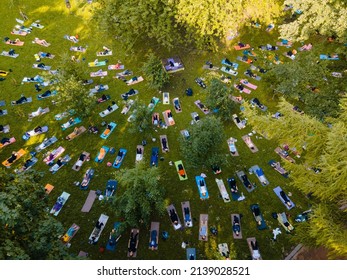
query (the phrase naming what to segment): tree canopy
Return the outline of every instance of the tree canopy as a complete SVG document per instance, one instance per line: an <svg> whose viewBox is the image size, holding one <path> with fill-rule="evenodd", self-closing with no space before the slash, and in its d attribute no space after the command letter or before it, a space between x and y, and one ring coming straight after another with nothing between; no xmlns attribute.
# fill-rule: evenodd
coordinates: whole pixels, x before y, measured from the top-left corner
<svg viewBox="0 0 347 280"><path fill-rule="evenodd" d="M224 132L222 122L217 118L213 116L208 116L192 126L188 129L190 136L188 139L181 137L179 138L181 151L183 155L186 159L187 164L193 167L209 167L215 165L220 165L225 163L225 149L223 149L224 143Z"/></svg>
<svg viewBox="0 0 347 280"><path fill-rule="evenodd" d="M285 0L285 4L294 6L291 11L299 11L299 14L296 14L296 20L280 25L280 32L282 37L294 41L303 41L309 39L310 36L316 33L327 36L335 36L340 38L341 42L345 41L347 37L347 6L346 1L326 0L317 1L311 0Z"/></svg>
<svg viewBox="0 0 347 280"><path fill-rule="evenodd" d="M168 83L169 79L169 75L165 70L162 65L160 58L159 58L152 52L150 52L147 57L147 59L143 65L142 67L142 71L144 72L146 76L146 80L149 87L157 90L161 89L164 85Z"/></svg>
<svg viewBox="0 0 347 280"><path fill-rule="evenodd" d="M12 260L25 259L38 259L43 260L47 259L56 260L70 258L65 247L58 237L64 233L64 228L60 223L47 212L47 205L44 188L39 183L40 176L34 172L28 172L21 175L11 175L6 173L0 169L0 180L1 184L0 189L0 227L2 228L0 238L0 259L8 259Z"/></svg>
<svg viewBox="0 0 347 280"><path fill-rule="evenodd" d="M296 147L301 154L301 160L295 164L284 162L285 168L291 171L290 175L292 180L291 185L305 193L313 197L312 214L308 223L301 226L305 229L298 230L296 238L307 244L313 244L317 246L323 245L331 250L331 254L343 256L347 255L347 246L345 240L347 235L346 226L347 200L346 190L347 168L347 162L345 158L347 151L346 137L347 133L346 121L347 117L347 98L341 98L341 113L339 119L332 119L329 128L317 120L305 114L301 115L291 110L292 106L283 99L280 102L279 111L284 115L278 119L274 119L269 115L260 115L254 110L245 105L246 109L244 114L255 129L261 131L271 138L275 139L279 146L286 142L291 147Z"/></svg>
<svg viewBox="0 0 347 280"><path fill-rule="evenodd" d="M122 169L114 173L115 178L125 191L121 195L117 195L113 201L112 199L112 207L117 214L118 215L123 218L125 223L130 226L137 226L141 223L148 224L153 213L163 213L164 209L165 188L159 185L160 173L158 167L146 168L143 163L138 163L134 168L128 169Z"/></svg>
<svg viewBox="0 0 347 280"><path fill-rule="evenodd" d="M228 89L226 85L217 78L212 78L207 89L206 106L217 111L217 115L221 118L222 121L227 121L232 119L232 113L236 108L236 104L230 97L232 90Z"/></svg>

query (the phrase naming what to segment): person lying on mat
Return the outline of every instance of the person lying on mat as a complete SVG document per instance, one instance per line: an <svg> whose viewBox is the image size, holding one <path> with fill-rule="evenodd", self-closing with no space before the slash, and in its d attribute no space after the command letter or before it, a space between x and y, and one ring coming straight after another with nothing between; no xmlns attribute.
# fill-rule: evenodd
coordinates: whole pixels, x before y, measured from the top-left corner
<svg viewBox="0 0 347 280"><path fill-rule="evenodd" d="M256 221L257 221L258 225L261 225L262 221L261 213L260 212L260 208L258 207L254 207L252 210L252 212L254 216Z"/></svg>
<svg viewBox="0 0 347 280"><path fill-rule="evenodd" d="M158 234L157 230L152 230L151 233L151 237L150 246L151 250L152 250L156 249L158 245L157 242L157 238Z"/></svg>
<svg viewBox="0 0 347 280"><path fill-rule="evenodd" d="M162 138L162 140L163 150L167 152L169 150L167 146L167 142L166 138Z"/></svg>
<svg viewBox="0 0 347 280"><path fill-rule="evenodd" d="M198 104L199 108L203 110L204 112L208 111L208 109L205 105L200 102L196 103Z"/></svg>
<svg viewBox="0 0 347 280"><path fill-rule="evenodd" d="M124 153L123 151L119 151L117 155L116 162L115 160L115 165L118 165L122 160Z"/></svg>
<svg viewBox="0 0 347 280"><path fill-rule="evenodd" d="M179 164L178 167L178 172L181 177L185 178L186 176L185 171L182 164Z"/></svg>
<svg viewBox="0 0 347 280"><path fill-rule="evenodd" d="M5 112L2 110L0 110L0 117L2 114L3 116ZM2 132L2 131L1 130L1 132Z"/></svg>
<svg viewBox="0 0 347 280"><path fill-rule="evenodd" d="M98 160L99 161L101 161L104 157L106 153L106 150L103 148L101 148L99 153Z"/></svg>
<svg viewBox="0 0 347 280"><path fill-rule="evenodd" d="M49 90L48 90L42 94L37 97L41 98L44 98L50 96L52 92Z"/></svg>
<svg viewBox="0 0 347 280"><path fill-rule="evenodd" d="M13 104L19 104L26 103L27 102L27 98L24 96L21 97L21 98L16 101L13 101Z"/></svg>
<svg viewBox="0 0 347 280"><path fill-rule="evenodd" d="M42 132L42 127L41 126L37 126L34 130L34 133L37 133Z"/></svg>
<svg viewBox="0 0 347 280"><path fill-rule="evenodd" d="M0 143L3 145L7 143L11 143L10 140L11 139L4 137L6 138L2 138L2 141L1 139Z"/></svg>
<svg viewBox="0 0 347 280"><path fill-rule="evenodd" d="M134 233L132 229L130 236L130 238L128 246L128 251L130 256L133 256L137 249L136 246L137 244L138 234L137 232L134 236Z"/></svg>
<svg viewBox="0 0 347 280"><path fill-rule="evenodd" d="M24 168L26 169L30 167L33 163L32 159L30 159L26 160L26 162L24 164Z"/></svg>
<svg viewBox="0 0 347 280"><path fill-rule="evenodd" d="M238 189L235 181L232 182L235 182L230 184L230 188L232 193L237 193L238 191Z"/></svg>
<svg viewBox="0 0 347 280"><path fill-rule="evenodd" d="M186 222L187 226L189 226L191 221L190 216L190 211L189 207L184 207L184 218Z"/></svg>
<svg viewBox="0 0 347 280"><path fill-rule="evenodd" d="M138 154L138 155L142 154L142 149L141 148L137 148L136 150L136 154Z"/></svg>
<svg viewBox="0 0 347 280"><path fill-rule="evenodd" d="M292 205L289 199L283 190L281 190L279 194L280 194L281 197L288 206L289 207L293 206Z"/></svg>
<svg viewBox="0 0 347 280"><path fill-rule="evenodd" d="M158 121L158 116L156 113L153 117L153 123L154 125L158 125L159 119Z"/></svg>
<svg viewBox="0 0 347 280"><path fill-rule="evenodd" d="M239 41L238 46L242 48L243 47L245 47L245 44L241 42L240 43Z"/></svg>
<svg viewBox="0 0 347 280"><path fill-rule="evenodd" d="M238 216L234 216L233 221L233 232L237 235L235 236L239 236L241 228L240 227L240 222Z"/></svg>
<svg viewBox="0 0 347 280"><path fill-rule="evenodd" d="M57 166L60 167L63 165L63 159L61 158L59 158L56 163Z"/></svg>
<svg viewBox="0 0 347 280"><path fill-rule="evenodd" d="M253 252L252 253L252 258L256 260L260 259L261 256L260 255L258 244L258 243L256 240L255 242L251 241L251 247Z"/></svg>
<svg viewBox="0 0 347 280"><path fill-rule="evenodd" d="M36 67L41 68L45 68L45 64L44 63L40 63L36 65L38 66Z"/></svg>
<svg viewBox="0 0 347 280"><path fill-rule="evenodd" d="M15 55L15 50L14 49L10 49L8 53L8 55L13 56Z"/></svg>
<svg viewBox="0 0 347 280"><path fill-rule="evenodd" d="M200 234L202 240L205 240L207 237L207 221L201 221L201 225L199 234Z"/></svg>
<svg viewBox="0 0 347 280"><path fill-rule="evenodd" d="M105 101L106 99L107 101L107 97L104 93L101 98L101 100Z"/></svg>
<svg viewBox="0 0 347 280"><path fill-rule="evenodd" d="M178 217L176 211L174 209L170 209L169 211L170 217L171 220L174 225L178 225Z"/></svg>
<svg viewBox="0 0 347 280"><path fill-rule="evenodd" d="M12 152L12 153L11 157L7 160L9 162L7 163L12 163L13 162L17 159L18 155L16 152Z"/></svg>

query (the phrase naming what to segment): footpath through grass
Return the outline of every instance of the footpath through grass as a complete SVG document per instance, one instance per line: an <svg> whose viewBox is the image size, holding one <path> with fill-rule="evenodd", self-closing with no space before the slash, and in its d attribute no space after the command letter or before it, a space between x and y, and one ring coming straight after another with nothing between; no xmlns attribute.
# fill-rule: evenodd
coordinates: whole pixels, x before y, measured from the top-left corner
<svg viewBox="0 0 347 280"><path fill-rule="evenodd" d="M50 183L56 187L50 195L50 207L54 204L57 197L64 191L71 193L70 197L57 218L68 229L73 222L80 226L80 230L72 240L70 250L72 254L77 254L81 250L88 252L91 259L125 259L127 254L127 245L130 229L124 232L115 252L106 251L100 254L99 247L106 245L109 233L114 222L121 220L109 210L106 201L96 201L89 214L80 211L90 190L105 189L106 183L116 169L106 166L107 161L113 162L116 155L108 155L102 164L95 163L94 159L102 145L117 148L126 148L128 152L121 168L130 168L134 166L136 146L144 139L142 135L129 134L127 116L120 113L123 106L120 95L130 89L124 82L112 78L117 71L110 71L106 78L94 78L93 88L96 84L107 84L110 88L107 93L121 107L115 112L103 119L97 114L107 108L107 102L97 106L91 119L84 119L81 125L87 127L91 124L97 125L102 133L101 121L115 121L118 127L106 141L97 135L86 133L70 142L63 139L73 130L62 131L60 125L68 120L54 121L54 115L63 111L52 104L54 97L39 101L33 84L20 84L23 77L33 77L41 72L31 67L35 63L34 54L40 51L49 52L57 56L54 60L47 59L42 61L54 69L60 56L65 53L74 54L68 50L73 44L62 37L66 35L79 35L80 41L77 45L87 46L87 52L80 57L87 68L87 63L96 60L96 53L105 45L113 50L113 56L107 57L109 64L115 64L119 60L136 75L143 75L139 70L144 60L147 46L132 53L126 53L122 48L122 44L113 38L99 35L94 28L95 23L90 19L90 10L91 6L80 0L78 6L73 0L70 14L62 1L21 1L21 6L14 5L15 1L6 0L0 12L0 29L1 37L19 38L25 42L24 47L13 47L20 56L16 59L0 56L0 70L13 70L0 85L0 100L5 100L8 115L0 117L0 124L10 124L11 128L10 136L16 136L17 142L1 150L0 155L1 161L7 159L12 152L23 148L31 152L46 137L56 136L60 140L46 151L61 145L72 158L69 164L52 176L48 171L48 166L42 162L44 152L38 154L39 161L34 168L45 173L42 184ZM219 67L222 59L227 57L233 62L240 53L233 50L212 54L179 49L168 51L162 49L155 51L163 58L179 55L185 66L185 70L172 75L166 91L170 92L170 99L180 97L183 113L176 114L172 105L158 104L154 111L160 113L167 109L172 109L176 125L164 130L153 130L147 140L148 144L145 148L145 160L149 167L150 150L154 146L160 147L159 135L167 134L170 150L158 164L161 171L160 186L167 190L167 204L174 203L182 220L180 203L189 199L194 219L194 227L183 231L174 231L168 216L159 217L154 216L152 220L160 222L160 231L167 230L170 236L167 241L159 240L159 249L153 252L148 249L149 227L140 227L140 238L137 259L185 259L187 253L181 247L182 241L189 241L189 247L197 248L198 259L219 259L218 243L228 243L232 259L251 259L245 238L255 236L259 243L263 259L283 259L295 244L281 227L282 233L276 242L272 241L272 229L280 226L270 213L287 211L285 207L273 192L273 188L279 185L287 192L293 192L292 200L296 203L296 207L289 212L292 217L309 208L309 203L304 196L288 186L289 181L273 170L268 164L269 159L280 159L274 152L275 143L264 139L253 137L255 145L259 148L259 152L253 154L240 138L253 130L248 126L242 131L237 128L233 122L224 124L226 138L235 137L240 157L231 157L225 140L225 153L228 158L229 166L222 166L222 175L216 176L209 170L195 170L187 168L188 181L179 181L175 168L169 165L169 161L184 160L184 156L179 153L178 139L181 130L189 127L191 119L190 113L195 111L204 117L194 103L197 99L205 100L205 91L194 83L194 78L208 74L201 68L208 59ZM238 180L239 189L247 196L243 202L224 203L220 197L215 178L223 178L225 185L227 177L236 177L235 171L257 165L262 168L271 184L263 188L254 174L248 177L259 186L254 192L248 193ZM30 19L24 25L29 25L36 20L40 20L45 29L33 29L32 33L24 37L10 35L12 28L17 24L15 19L19 17L19 9L25 11ZM262 29L248 29L243 32L240 40L255 46L269 43L276 44L277 35L267 33ZM201 213L209 213L209 226L217 226L218 234L215 238L211 234L208 242L198 241L198 220ZM97 245L88 245L88 238L101 212L110 216L109 220ZM253 82L258 85L258 89L244 99L257 97L268 106L270 111L275 112L276 100L272 99L272 92L261 82ZM206 173L210 200L200 201L194 177L202 172ZM269 230L258 231L249 207L254 203L259 203ZM243 240L233 240L230 213L240 213L244 216L241 221L243 232ZM82 180L84 172L91 167L97 170L88 191L82 191L72 183ZM49 125L49 132L25 142L21 138L25 131L32 129L38 125ZM162 97L157 91L149 90L143 81L133 87L140 91L138 98L143 100L148 104L153 96ZM82 151L90 152L92 160L84 164L81 171L75 172L71 168ZM49 105L50 113L35 118L29 122L27 117L29 113L35 111L40 105L43 109ZM17 106L11 106L10 101L19 99L21 94L33 98L33 103ZM47 40L52 45L46 48L30 42L36 37ZM243 78L248 65L238 61L239 65L238 78ZM192 97L184 96L186 87L191 87L195 93ZM8 172L23 164L24 159L20 159ZM259 65L263 66L262 53L256 49L259 59ZM123 189L119 185L116 195L122 195ZM9 50L9 46L3 43L2 50ZM91 72L101 68L90 68ZM156 138L156 142L152 143L151 138ZM239 110L231 113L240 114Z"/></svg>

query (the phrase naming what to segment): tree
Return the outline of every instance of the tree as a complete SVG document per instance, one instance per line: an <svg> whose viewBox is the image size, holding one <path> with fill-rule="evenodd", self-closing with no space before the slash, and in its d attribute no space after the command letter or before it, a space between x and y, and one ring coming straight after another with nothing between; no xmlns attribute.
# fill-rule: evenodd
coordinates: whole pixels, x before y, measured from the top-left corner
<svg viewBox="0 0 347 280"><path fill-rule="evenodd" d="M221 119L223 121L228 121L232 119L232 112L236 107L235 102L230 98L232 91L228 89L226 85L217 78L212 78L207 89L207 97L205 103L208 108L212 108L218 110L217 114Z"/></svg>
<svg viewBox="0 0 347 280"><path fill-rule="evenodd" d="M190 135L189 140L181 137L179 139L181 151L186 159L187 164L195 168L202 167L209 167L215 165L220 165L226 163L225 150L225 137L222 122L217 118L213 116L207 116L201 120L196 124L192 126L188 129Z"/></svg>
<svg viewBox="0 0 347 280"><path fill-rule="evenodd" d="M330 72L327 68L327 64L318 62L314 53L303 53L298 55L296 60L279 65L275 65L273 68L269 70L264 80L272 87L275 92L279 92L288 99L294 99L299 100L305 104L305 112L322 120L328 117L334 117L338 116L339 110L339 100L344 89L342 84L335 78L328 74Z"/></svg>
<svg viewBox="0 0 347 280"><path fill-rule="evenodd" d="M115 0L104 0L94 14L97 20L99 28L106 33L114 35L122 41L126 48L132 48L136 43L143 42L148 42L148 39L165 47L172 48L180 39L174 20L174 15L175 7L171 4L172 0L154 0L150 1L142 0L131 0L127 1Z"/></svg>
<svg viewBox="0 0 347 280"><path fill-rule="evenodd" d="M176 5L177 11L175 15L176 21L182 25L186 31L187 39L192 41L200 48L208 48L216 51L219 41L225 42L229 32L241 29L244 25L248 24L251 20L258 20L261 22L270 22L281 14L281 1L262 0L240 1L216 0L198 1L200 0L179 0Z"/></svg>
<svg viewBox="0 0 347 280"><path fill-rule="evenodd" d="M62 56L59 65L59 73L51 77L56 80L55 88L58 92L57 97L57 105L61 107L63 111L72 110L80 117L87 117L91 115L95 106L96 102L95 97L90 96L89 89L83 86L84 77L87 75L81 63L72 62L69 58L66 54Z"/></svg>
<svg viewBox="0 0 347 280"><path fill-rule="evenodd" d="M40 176L35 172L27 172L21 175L12 175L0 170L0 225L1 229L0 242L0 258L13 260L18 259L34 259L38 260L53 259L57 260L70 258L63 243L59 240L58 236L64 232L63 226L47 212L47 202L44 189L39 183Z"/></svg>
<svg viewBox="0 0 347 280"><path fill-rule="evenodd" d="M311 202L313 211L308 222L297 226L296 239L309 246L324 246L329 249L332 257L347 255L347 246L345 240L347 236L346 224L347 204L346 186L347 174L347 161L345 157L347 146L346 142L347 128L346 124L347 116L347 98L341 98L341 112L338 119L329 118L331 123L329 128L316 119L305 114L301 115L293 111L290 104L281 98L279 109L283 116L276 120L270 116L258 115L256 110L252 110L246 105L245 115L256 130L262 129L279 144L287 143L302 152L300 161L294 164L284 162L284 167L290 171L291 185L298 190L310 195L312 198ZM304 143L302 149L300 143Z"/></svg>
<svg viewBox="0 0 347 280"><path fill-rule="evenodd" d="M162 214L164 210L164 203L165 189L159 185L160 174L158 168L154 167L150 168L146 168L143 163L138 163L133 169L122 169L114 173L115 178L125 191L121 195L117 195L112 201L112 208L118 215L124 218L126 224L133 227L138 225L142 222L146 224L150 221L150 217L154 214Z"/></svg>
<svg viewBox="0 0 347 280"><path fill-rule="evenodd" d="M169 79L169 75L165 70L162 65L161 60L152 52L150 52L147 57L147 61L143 64L142 71L145 73L147 82L149 87L157 90L161 89L164 85L168 83Z"/></svg>
<svg viewBox="0 0 347 280"><path fill-rule="evenodd" d="M130 118L131 118L131 123L130 130L128 130L132 133L136 133L140 132L143 133L147 133L150 127L151 128L152 127L152 123L151 119L152 113L149 107L141 100L136 99L133 106L132 105L133 111Z"/></svg>
<svg viewBox="0 0 347 280"><path fill-rule="evenodd" d="M295 148L299 154L305 153L306 159L313 163L321 154L325 144L325 139L328 128L316 119L305 114L301 115L293 110L293 106L283 98L281 98L278 104L278 110L283 116L278 119L274 119L269 115L258 115L257 111L246 104L244 104L245 109L241 114L248 119L248 123L257 131L270 139L274 139L281 145L286 144L290 147Z"/></svg>
<svg viewBox="0 0 347 280"><path fill-rule="evenodd" d="M57 105L63 109L64 111L73 110L77 116L82 117L86 117L90 116L93 111L94 107L95 107L96 101L94 97L89 95L89 90L83 86L81 81L74 76L67 77L63 75L58 74L58 83L55 88L58 92L57 97Z"/></svg>
<svg viewBox="0 0 347 280"><path fill-rule="evenodd" d="M296 11L300 10L301 12L294 21L281 25L279 29L282 37L294 41L303 41L309 39L311 35L318 33L327 36L337 36L343 43L347 37L347 6L345 1L327 0L318 1L310 0L285 0L285 4L289 5L293 5L293 10Z"/></svg>

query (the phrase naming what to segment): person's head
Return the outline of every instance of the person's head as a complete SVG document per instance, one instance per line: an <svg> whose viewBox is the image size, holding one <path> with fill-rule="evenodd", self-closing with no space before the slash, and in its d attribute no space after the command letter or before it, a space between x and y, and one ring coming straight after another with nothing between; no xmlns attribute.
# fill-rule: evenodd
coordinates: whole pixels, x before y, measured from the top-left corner
<svg viewBox="0 0 347 280"><path fill-rule="evenodd" d="M133 251L130 251L129 256L132 257L133 255Z"/></svg>
<svg viewBox="0 0 347 280"><path fill-rule="evenodd" d="M287 201L286 203L290 208L292 205L290 201Z"/></svg>
<svg viewBox="0 0 347 280"><path fill-rule="evenodd" d="M261 220L259 220L258 223L258 225L261 225Z"/></svg>

